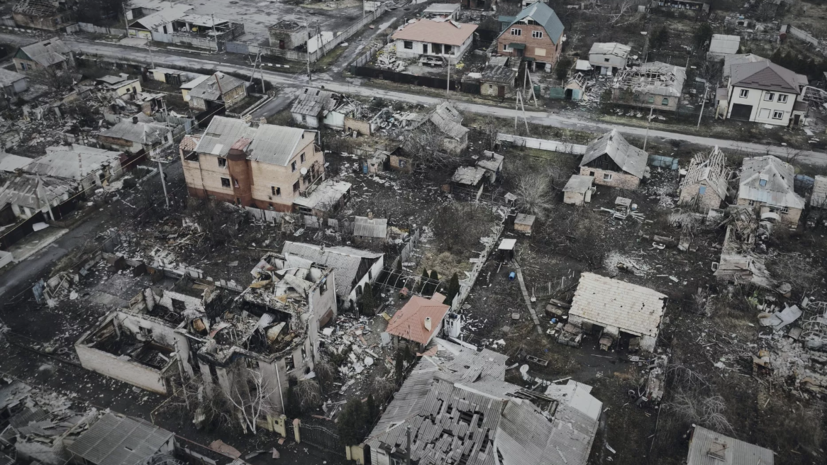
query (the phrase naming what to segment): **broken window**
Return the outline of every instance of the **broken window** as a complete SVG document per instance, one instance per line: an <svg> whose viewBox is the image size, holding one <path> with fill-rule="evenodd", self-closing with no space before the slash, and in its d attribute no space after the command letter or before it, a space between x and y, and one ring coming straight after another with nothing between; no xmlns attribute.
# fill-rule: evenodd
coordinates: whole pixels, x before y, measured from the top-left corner
<svg viewBox="0 0 827 465"><path fill-rule="evenodd" d="M305 154L306 153L302 153L300 156L300 160L302 164L304 163L306 159Z"/></svg>
<svg viewBox="0 0 827 465"><path fill-rule="evenodd" d="M291 165L291 169L293 173L294 172L296 171L296 161L293 161Z"/></svg>
<svg viewBox="0 0 827 465"><path fill-rule="evenodd" d="M404 48L407 49L413 49L413 42L411 41L404 41L403 44Z"/></svg>
<svg viewBox="0 0 827 465"><path fill-rule="evenodd" d="M453 49L451 45L444 45L444 54L451 54L453 53Z"/></svg>
<svg viewBox="0 0 827 465"><path fill-rule="evenodd" d="M787 207L783 207L780 209L780 213L783 214L787 214L789 213L789 209Z"/></svg>
<svg viewBox="0 0 827 465"><path fill-rule="evenodd" d="M543 32L541 31L532 31L532 38L539 39L543 38Z"/></svg>
<svg viewBox="0 0 827 465"><path fill-rule="evenodd" d="M606 181L611 181L612 179L612 174L610 173L604 173L603 176L603 180Z"/></svg>
<svg viewBox="0 0 827 465"><path fill-rule="evenodd" d="M223 158L218 158L218 165L221 169L222 168L226 167L226 164L227 160Z"/></svg>
<svg viewBox="0 0 827 465"><path fill-rule="evenodd" d="M742 98L747 98L748 96L749 91L746 89L741 89L740 92L739 96Z"/></svg>
<svg viewBox="0 0 827 465"><path fill-rule="evenodd" d="M293 186L293 192L295 193L299 191L300 189L300 181L296 181L294 185Z"/></svg>
<svg viewBox="0 0 827 465"><path fill-rule="evenodd" d="M653 104L654 102L654 96L650 96L648 99L648 103Z"/></svg>
<svg viewBox="0 0 827 465"><path fill-rule="evenodd" d="M223 178L222 176L221 181L221 183L222 187L227 188L229 188L231 184L230 183L230 179L228 178Z"/></svg>
<svg viewBox="0 0 827 465"><path fill-rule="evenodd" d="M604 62L608 62L611 60L608 58L604 58Z"/></svg>
<svg viewBox="0 0 827 465"><path fill-rule="evenodd" d="M774 93L770 92L766 92L768 93L765 93L764 100L770 102L772 102L774 99Z"/></svg>
<svg viewBox="0 0 827 465"><path fill-rule="evenodd" d="M772 119L777 119L779 120L782 119L784 114L783 111L773 111Z"/></svg>
<svg viewBox="0 0 827 465"><path fill-rule="evenodd" d="M327 289L327 287L326 278L324 278L321 283L320 286L320 295L324 295L326 293Z"/></svg>
<svg viewBox="0 0 827 465"><path fill-rule="evenodd" d="M294 369L295 368L295 364L292 354L284 359L285 363L286 371L290 371Z"/></svg>
<svg viewBox="0 0 827 465"><path fill-rule="evenodd" d="M521 29L517 28L512 28L511 31L511 35L514 36L521 36Z"/></svg>
<svg viewBox="0 0 827 465"><path fill-rule="evenodd" d="M788 99L788 97L786 94L782 94L778 96L778 103L786 103Z"/></svg>
<svg viewBox="0 0 827 465"><path fill-rule="evenodd" d="M663 98L662 101L662 106L668 106L669 104L669 99L667 98Z"/></svg>

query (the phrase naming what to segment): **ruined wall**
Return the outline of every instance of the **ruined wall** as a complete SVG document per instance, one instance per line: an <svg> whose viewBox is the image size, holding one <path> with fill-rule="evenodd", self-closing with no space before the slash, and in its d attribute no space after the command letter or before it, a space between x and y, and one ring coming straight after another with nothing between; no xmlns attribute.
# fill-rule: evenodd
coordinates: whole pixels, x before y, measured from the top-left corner
<svg viewBox="0 0 827 465"><path fill-rule="evenodd" d="M712 188L705 182L698 183L681 188L679 203L682 205L697 205L698 211L707 212L711 209L720 207L722 200ZM704 195L698 194L701 186L706 187Z"/></svg>
<svg viewBox="0 0 827 465"><path fill-rule="evenodd" d="M460 140L457 140L450 137L445 137L443 140L442 145L442 149L452 154L458 154L462 152L466 148L468 144L467 135Z"/></svg>
<svg viewBox="0 0 827 465"><path fill-rule="evenodd" d="M245 85L241 85L223 94L222 97L226 108L229 108L241 101L245 98L247 94Z"/></svg>
<svg viewBox="0 0 827 465"><path fill-rule="evenodd" d="M619 103L632 106L647 108L653 108L660 111L676 111L680 100L678 97L660 95L648 93L639 93L629 92L628 89L612 88L612 98L613 102ZM666 98L666 104L663 103Z"/></svg>
<svg viewBox="0 0 827 465"><path fill-rule="evenodd" d="M736 205L743 206L752 206L759 215L765 213L773 211L779 215L782 222L792 227L796 227L799 221L802 210L795 208L789 208L786 213L782 213L780 207L772 207L760 202L739 198Z"/></svg>
<svg viewBox="0 0 827 465"><path fill-rule="evenodd" d="M827 176L816 176L810 202L811 206L818 208L827 208Z"/></svg>
<svg viewBox="0 0 827 465"><path fill-rule="evenodd" d="M349 116L345 116L344 121L344 132L349 133L355 131L362 135L369 136L371 135L371 127L369 122L355 119Z"/></svg>
<svg viewBox="0 0 827 465"><path fill-rule="evenodd" d="M52 31L57 31L73 23L71 15L58 13L51 16L42 16L26 15L18 13L13 13L14 22L20 27L24 27Z"/></svg>
<svg viewBox="0 0 827 465"><path fill-rule="evenodd" d="M344 307L348 307L348 302L352 302L355 308L358 300L357 297L356 289L361 286L364 288L364 285L369 281L372 283L376 281L384 266L384 254L370 269L370 275L366 274L360 278L360 279L352 288L352 292L347 296L347 301L343 302Z"/></svg>
<svg viewBox="0 0 827 465"><path fill-rule="evenodd" d="M629 174L616 172L583 166L584 167L580 167L580 175L594 177L594 184L629 190L637 190L641 179ZM611 175L611 180L604 180L604 175Z"/></svg>
<svg viewBox="0 0 827 465"><path fill-rule="evenodd" d="M142 150L144 148L141 144L123 139L116 138L99 135L98 140L103 146L103 148L112 149L112 150L129 152L133 154Z"/></svg>
<svg viewBox="0 0 827 465"><path fill-rule="evenodd" d="M81 364L86 369L125 382L149 391L164 395L169 394L160 371L128 360L121 360L118 356L82 345L76 345L75 349Z"/></svg>

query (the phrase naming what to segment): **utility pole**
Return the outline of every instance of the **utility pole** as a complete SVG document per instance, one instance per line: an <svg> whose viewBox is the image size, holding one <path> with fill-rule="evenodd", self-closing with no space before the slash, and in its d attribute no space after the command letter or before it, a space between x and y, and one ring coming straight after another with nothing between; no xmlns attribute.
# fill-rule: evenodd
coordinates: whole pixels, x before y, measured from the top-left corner
<svg viewBox="0 0 827 465"><path fill-rule="evenodd" d="M165 199L166 207L168 209L170 208L169 199L167 191L166 183L161 160L160 153L157 154L158 167ZM162 103L163 110L165 117L165 126L167 129L169 128L168 113L164 98L161 99Z"/></svg>
<svg viewBox="0 0 827 465"><path fill-rule="evenodd" d="M147 39L146 46L149 52L151 60L151 64L152 68L155 68L154 55L153 55L150 43L151 39Z"/></svg>
<svg viewBox="0 0 827 465"><path fill-rule="evenodd" d="M703 114L706 99L707 99L708 86L706 82L705 83L705 87L704 96L702 100L702 105L699 116L698 121L696 128L699 128Z"/></svg>
<svg viewBox="0 0 827 465"><path fill-rule="evenodd" d="M216 32L214 14L211 14L212 29L213 31L215 43L215 53L218 53L219 49L218 44L218 37Z"/></svg>
<svg viewBox="0 0 827 465"><path fill-rule="evenodd" d="M407 444L406 449L406 465L411 465L411 429L410 425L406 425L406 440Z"/></svg>
<svg viewBox="0 0 827 465"><path fill-rule="evenodd" d="M651 123L653 112L653 106L650 106L650 113L647 122L646 132L642 151L643 150L645 151L648 138L649 127Z"/></svg>
<svg viewBox="0 0 827 465"><path fill-rule="evenodd" d="M448 60L447 80L446 91L446 95L449 95L450 89L450 80L451 62L449 57Z"/></svg>
<svg viewBox="0 0 827 465"><path fill-rule="evenodd" d="M126 8L126 2L124 2L122 6L124 17L125 30L126 32L127 38L129 35L129 31L127 15Z"/></svg>

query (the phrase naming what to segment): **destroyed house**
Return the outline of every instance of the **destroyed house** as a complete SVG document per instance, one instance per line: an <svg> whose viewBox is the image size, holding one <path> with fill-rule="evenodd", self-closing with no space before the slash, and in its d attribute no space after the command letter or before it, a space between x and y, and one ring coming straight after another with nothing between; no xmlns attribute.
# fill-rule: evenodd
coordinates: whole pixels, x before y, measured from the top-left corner
<svg viewBox="0 0 827 465"><path fill-rule="evenodd" d="M14 55L13 60L16 71L23 73L39 70L48 69L63 71L67 71L70 67L74 66L74 60L70 49L57 37L47 40L20 47Z"/></svg>
<svg viewBox="0 0 827 465"><path fill-rule="evenodd" d="M558 59L562 48L564 26L553 9L545 3L537 2L522 9L516 17L499 16L501 31L496 42L496 51L501 55L512 56L530 62L533 70L537 64L543 65L546 71L550 71Z"/></svg>
<svg viewBox="0 0 827 465"><path fill-rule="evenodd" d="M589 143L580 164L580 175L593 177L595 184L630 190L636 190L641 180L648 175L647 160L649 155L644 151L633 146L615 129Z"/></svg>
<svg viewBox="0 0 827 465"><path fill-rule="evenodd" d="M317 182L324 178L324 155L316 142L317 132L308 130L264 124L254 128L241 120L216 116L213 119L193 151L181 151L183 168L189 194L196 197L208 197L242 205L284 212L291 212L296 199L305 199ZM326 196L322 201L328 201Z"/></svg>
<svg viewBox="0 0 827 465"><path fill-rule="evenodd" d="M726 166L726 156L716 145L710 153L698 153L692 159L686 175L682 181L679 190L679 204L687 206L691 206L702 212L707 212L711 209L718 208L725 199L727 194L727 188L730 172Z"/></svg>
<svg viewBox="0 0 827 465"><path fill-rule="evenodd" d="M375 282L384 267L384 254L371 252L343 246L335 247L329 247L286 241L281 252L286 256L297 256L331 269L336 273L336 293L339 299L339 307L356 306L362 294L366 284Z"/></svg>
<svg viewBox="0 0 827 465"><path fill-rule="evenodd" d="M626 67L631 47L621 44L612 42L610 43L594 43L590 49L588 62L594 69L598 69L600 75L607 75L611 76L615 74Z"/></svg>
<svg viewBox="0 0 827 465"><path fill-rule="evenodd" d="M612 90L612 99L615 103L664 111L677 111L686 78L686 68L659 62L649 62L634 68L620 71L614 82Z"/></svg>
<svg viewBox="0 0 827 465"><path fill-rule="evenodd" d="M770 219L781 221L795 228L805 205L804 199L795 193L794 186L795 171L793 166L773 156L745 158L740 176L737 206L749 206L760 215L761 220Z"/></svg>
<svg viewBox="0 0 827 465"><path fill-rule="evenodd" d="M309 38L309 32L305 26L295 21L289 20L282 20L268 28L270 47L286 50L292 50L305 44Z"/></svg>
<svg viewBox="0 0 827 465"><path fill-rule="evenodd" d="M29 85L28 77L15 71L10 71L0 67L0 93L7 98L11 98L14 96L27 90Z"/></svg>
<svg viewBox="0 0 827 465"><path fill-rule="evenodd" d="M158 454L170 454L174 451L175 435L170 432L143 420L130 418L119 414L107 413L74 441L67 446L67 450L77 460L88 465L117 465L155 463L150 460Z"/></svg>
<svg viewBox="0 0 827 465"><path fill-rule="evenodd" d="M328 179L316 185L310 185L301 195L293 200L294 211L307 216L313 216L322 217L326 214L334 214L340 210L347 202L350 197L351 184L344 181L339 181Z"/></svg>
<svg viewBox="0 0 827 465"><path fill-rule="evenodd" d="M392 400L365 442L373 465L387 465L403 463L408 452L406 431L410 430L410 457L412 463L427 464L459 463L469 465L497 464L510 465L564 463L570 465L583 465L587 463L597 430L602 404L590 394L590 387L577 383L576 387L567 385L544 393L528 390L504 381L507 356L485 349L478 352L437 338L432 345L435 354L419 361Z"/></svg>
<svg viewBox="0 0 827 465"><path fill-rule="evenodd" d="M462 125L463 118L456 108L448 102L442 102L422 120L414 126L411 130L426 130L435 131L443 135L441 144L441 148L447 152L453 154L459 154L467 148L468 142L468 134L470 130Z"/></svg>
<svg viewBox="0 0 827 465"><path fill-rule="evenodd" d="M124 156L122 152L105 150L81 145L71 144L46 148L46 154L35 159L25 167L25 171L31 174L66 179L78 183L78 190L88 191L102 186L118 179L123 173L121 161Z"/></svg>
<svg viewBox="0 0 827 465"><path fill-rule="evenodd" d="M135 116L130 119L123 119L112 127L101 131L98 136L98 140L103 147L111 150L127 152L131 155L141 155L154 156L173 143L173 137L172 130L163 123L143 121L144 116Z"/></svg>
<svg viewBox="0 0 827 465"><path fill-rule="evenodd" d="M0 178L0 211L10 207L15 217L19 219L27 219L41 213L53 221L61 218L57 210L72 199L76 192L75 188L77 184L69 180L59 178L45 177L23 173L4 181Z"/></svg>
<svg viewBox="0 0 827 465"><path fill-rule="evenodd" d="M781 126L798 125L806 112L807 107L805 102L799 100L802 88L808 85L808 78L773 63L768 60L732 64L729 70L730 74L725 97L719 99L718 109L725 108L724 118Z"/></svg>
<svg viewBox="0 0 827 465"><path fill-rule="evenodd" d="M38 29L50 31L65 31L67 27L76 24L74 10L75 0L19 0L12 9L12 16L16 25L20 27Z"/></svg>
<svg viewBox="0 0 827 465"><path fill-rule="evenodd" d="M517 75L516 71L504 65L489 63L484 68L479 79L481 87L481 94L487 96L503 98L514 97L515 89L514 83Z"/></svg>
<svg viewBox="0 0 827 465"><path fill-rule="evenodd" d="M771 450L744 442L699 426L694 426L691 436L686 464L691 465L774 465L774 454Z"/></svg>
<svg viewBox="0 0 827 465"><path fill-rule="evenodd" d="M246 83L240 79L219 72L214 74L209 78L202 81L188 92L189 102L189 106L194 109L202 111L214 109L221 106L228 109L244 99L247 95Z"/></svg>
<svg viewBox="0 0 827 465"><path fill-rule="evenodd" d="M667 296L647 288L591 273L583 273L576 289L569 313L569 323L589 331L597 327L602 329L604 335L608 334L614 339L619 339L620 332L640 338L640 348L648 352L654 352Z"/></svg>
<svg viewBox="0 0 827 465"><path fill-rule="evenodd" d="M395 49L397 57L405 59L425 57L435 57L440 64L444 59L450 64L457 64L472 44L474 39L474 33L478 27L474 24L458 23L452 20L446 21L436 21L429 19L422 19L404 25L391 36L396 45Z"/></svg>
<svg viewBox="0 0 827 465"><path fill-rule="evenodd" d="M132 299L128 307L113 311L103 317L75 343L75 350L83 368L133 385L149 391L164 395L172 395L172 378L181 376L194 377L197 370L195 355L201 337L205 336L210 327L206 312L208 308L221 308L227 299L214 284L183 278L170 290L147 288Z"/></svg>
<svg viewBox="0 0 827 465"><path fill-rule="evenodd" d="M341 96L332 92L313 88L305 87L291 107L291 113L296 124L303 125L312 129L319 128L327 113L335 108L341 100Z"/></svg>
<svg viewBox="0 0 827 465"><path fill-rule="evenodd" d="M203 383L211 388L220 389L227 395L233 395L233 385L245 382L245 370L253 370L265 397L263 411L268 419L266 427L272 429L271 420L284 413L284 403L291 378L300 382L310 373L319 357L319 328L336 316L336 297L334 271L298 257L268 253L252 270L254 280L246 290L240 294L241 299L236 307L212 319L205 343L198 350L196 356Z"/></svg>

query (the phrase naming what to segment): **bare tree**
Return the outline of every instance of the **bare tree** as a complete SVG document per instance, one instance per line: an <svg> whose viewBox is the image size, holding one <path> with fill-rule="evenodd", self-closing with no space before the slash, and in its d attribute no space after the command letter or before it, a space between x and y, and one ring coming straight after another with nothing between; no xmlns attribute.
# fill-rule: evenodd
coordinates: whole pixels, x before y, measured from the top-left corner
<svg viewBox="0 0 827 465"><path fill-rule="evenodd" d="M409 131L403 143L402 147L407 154L412 158L415 163L430 166L446 166L452 164L454 157L444 152L443 148L444 134L439 131L433 124L426 122L418 127Z"/></svg>
<svg viewBox="0 0 827 465"><path fill-rule="evenodd" d="M235 409L235 413L239 420L244 431L256 434L257 430L257 422L269 400L270 396L275 393L278 387L270 386L269 382L259 371L247 368L237 367L231 374L231 382L230 391L226 397Z"/></svg>
<svg viewBox="0 0 827 465"><path fill-rule="evenodd" d="M712 430L720 432L725 432L732 431L733 427L724 414L726 407L725 401L721 396L715 395L712 396L702 395L696 391L689 391L679 390L674 396L673 401L663 405L667 410L675 412L677 416L688 422L701 425Z"/></svg>
<svg viewBox="0 0 827 465"><path fill-rule="evenodd" d="M549 175L545 173L529 172L520 176L516 191L519 199L521 209L526 213L534 215L540 220L544 220L547 214L551 209L551 179Z"/></svg>
<svg viewBox="0 0 827 465"><path fill-rule="evenodd" d="M491 116L486 116L478 128L481 134L481 142L484 150L492 150L495 148L497 141L497 136L499 132L499 126L496 119Z"/></svg>
<svg viewBox="0 0 827 465"><path fill-rule="evenodd" d="M72 86L73 80L68 71L54 67L42 67L29 72L27 74L32 83L44 86L53 91L60 91L68 88Z"/></svg>
<svg viewBox="0 0 827 465"><path fill-rule="evenodd" d="M306 380L300 382L293 388L295 396L299 403L301 411L306 411L318 408L322 401L321 389L318 383L313 380Z"/></svg>

